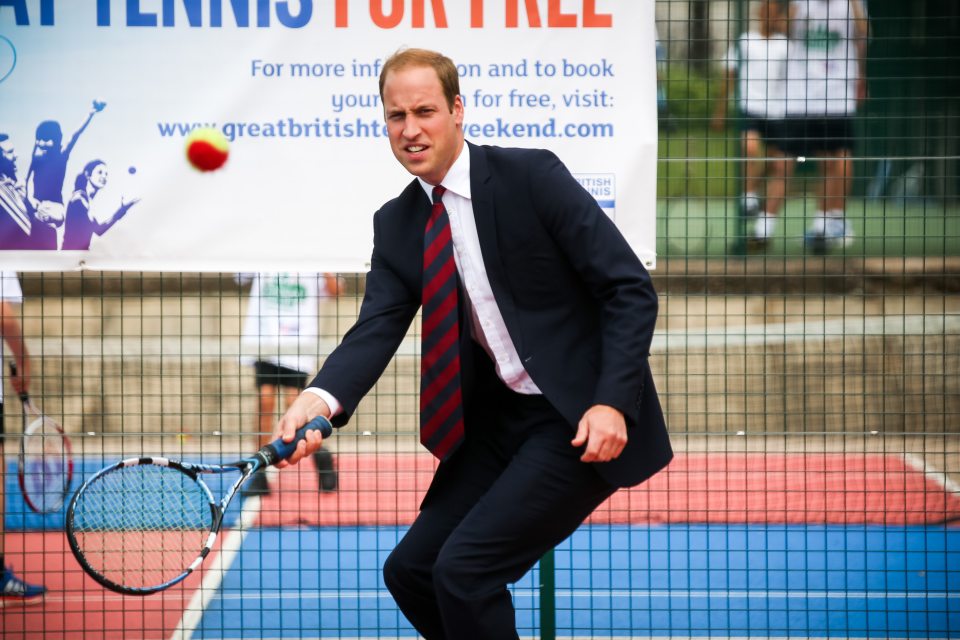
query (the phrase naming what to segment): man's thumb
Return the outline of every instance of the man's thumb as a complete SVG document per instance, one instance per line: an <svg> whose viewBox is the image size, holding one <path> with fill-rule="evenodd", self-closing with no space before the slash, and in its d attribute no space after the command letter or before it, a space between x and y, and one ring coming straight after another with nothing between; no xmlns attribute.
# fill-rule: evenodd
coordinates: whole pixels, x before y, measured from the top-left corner
<svg viewBox="0 0 960 640"><path fill-rule="evenodd" d="M585 420L581 420L578 425L578 429L574 438L571 442L572 445L576 447L582 446L586 443L589 430Z"/></svg>

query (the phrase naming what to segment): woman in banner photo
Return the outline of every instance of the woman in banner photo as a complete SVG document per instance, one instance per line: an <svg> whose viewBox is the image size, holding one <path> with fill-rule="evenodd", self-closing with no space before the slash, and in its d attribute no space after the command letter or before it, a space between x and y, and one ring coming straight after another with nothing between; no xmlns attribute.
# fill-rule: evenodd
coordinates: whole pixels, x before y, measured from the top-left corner
<svg viewBox="0 0 960 640"><path fill-rule="evenodd" d="M516 614L508 586L524 576L544 554L572 534L595 509L621 487L638 485L663 468L673 455L648 359L659 303L648 272L617 227L557 157L548 150L474 145L464 139L465 112L456 65L448 56L420 49L405 49L391 56L381 68L380 90L391 151L414 180L373 214L373 250L358 318L316 376L279 421L274 434L292 442L295 430L320 414L342 428L387 367L421 308L420 439L440 461L417 517L384 563L383 580L405 616L426 640L517 640ZM294 464L324 443L318 431L311 431L286 464Z"/></svg>
<svg viewBox="0 0 960 640"><path fill-rule="evenodd" d="M242 363L253 366L257 388L259 447L270 443L279 399L281 412L291 404L306 385L308 374L317 367L317 345L321 301L335 297L342 291L340 279L332 274L310 273L257 273L253 274L238 274L237 279L240 284L251 283L249 303L244 329ZM324 447L312 456L318 473L318 486L321 491L328 492L336 489L337 479L332 453ZM253 475L243 491L249 495L266 495L269 491L266 472Z"/></svg>
<svg viewBox="0 0 960 640"><path fill-rule="evenodd" d="M63 188L69 157L81 135L90 123L94 115L105 109L106 103L95 100L87 117L79 129L75 132L66 146L61 147L63 135L59 122L50 120L41 122L37 127L33 157L25 179L27 200L33 215L33 223L31 228L32 248L44 250L57 250L59 243L57 230L63 223L65 216L65 208L63 202Z"/></svg>
<svg viewBox="0 0 960 640"><path fill-rule="evenodd" d="M74 190L66 209L64 233L62 245L62 250L85 250L89 249L93 234L102 235L121 219L139 199L125 201L122 197L120 207L104 222L97 221L90 210L95 197L107 184L109 175L106 164L101 160L93 160L85 165L75 181Z"/></svg>

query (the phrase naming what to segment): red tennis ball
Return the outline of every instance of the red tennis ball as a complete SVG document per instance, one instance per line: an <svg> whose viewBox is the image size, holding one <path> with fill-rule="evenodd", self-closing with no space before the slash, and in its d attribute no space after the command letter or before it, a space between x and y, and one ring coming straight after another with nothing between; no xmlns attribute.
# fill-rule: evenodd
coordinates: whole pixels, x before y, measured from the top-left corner
<svg viewBox="0 0 960 640"><path fill-rule="evenodd" d="M188 160L194 168L202 172L207 172L216 170L223 166L228 159L229 151L229 144L226 138L219 130L212 128L197 128L192 131L187 138L186 147L186 155Z"/></svg>

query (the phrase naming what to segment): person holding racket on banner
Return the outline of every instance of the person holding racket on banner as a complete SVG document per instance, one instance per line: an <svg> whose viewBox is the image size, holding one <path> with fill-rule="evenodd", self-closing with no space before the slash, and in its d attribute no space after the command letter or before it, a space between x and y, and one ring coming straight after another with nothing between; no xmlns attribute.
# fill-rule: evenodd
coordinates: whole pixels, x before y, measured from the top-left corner
<svg viewBox="0 0 960 640"><path fill-rule="evenodd" d="M277 423L274 434L290 443L297 429L316 416L329 416L335 426L343 426L385 369L422 305L421 440L441 461L415 521L385 562L384 581L406 617L426 639L517 639L514 607L507 585L520 579L544 554L566 538L618 488L640 484L668 464L672 451L648 360L659 305L648 272L614 224L553 153L545 150L478 146L464 140L464 110L455 63L441 53L408 48L391 56L381 69L380 90L391 148L396 158L416 179L373 215L374 246L359 318L310 384ZM311 432L285 464L294 464L320 447L323 438Z"/></svg>
<svg viewBox="0 0 960 640"><path fill-rule="evenodd" d="M11 386L19 395L28 391L30 376L29 357L23 337L20 323L14 305L22 302L22 291L15 273L3 270L0 274L0 333L12 355L16 367L17 375L11 377ZM4 450L4 431L2 385L0 385L0 571L0 608L20 604L33 604L41 601L46 591L45 587L26 583L14 574L13 570L6 565L4 527L6 474Z"/></svg>

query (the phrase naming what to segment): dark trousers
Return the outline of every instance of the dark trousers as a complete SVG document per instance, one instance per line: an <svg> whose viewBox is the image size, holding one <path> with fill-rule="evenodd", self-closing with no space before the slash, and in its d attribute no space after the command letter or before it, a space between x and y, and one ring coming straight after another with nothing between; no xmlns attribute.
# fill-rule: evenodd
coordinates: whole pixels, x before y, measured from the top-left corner
<svg viewBox="0 0 960 640"><path fill-rule="evenodd" d="M495 376L488 358L480 353L475 400L467 409L467 439L453 457L440 465L413 525L385 562L384 581L406 617L426 640L506 640L517 637L514 607L507 585L520 579L542 555L569 536L593 510L616 490L578 457L583 453L569 444L575 432L542 396L526 396L509 391Z"/></svg>

